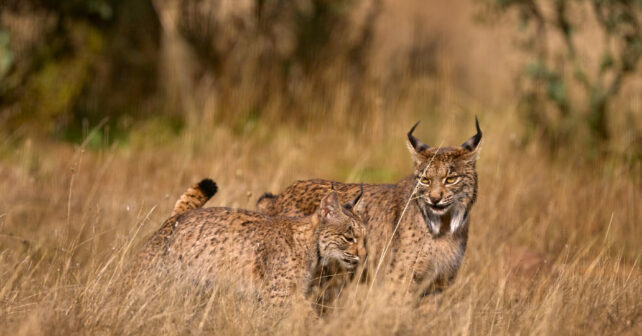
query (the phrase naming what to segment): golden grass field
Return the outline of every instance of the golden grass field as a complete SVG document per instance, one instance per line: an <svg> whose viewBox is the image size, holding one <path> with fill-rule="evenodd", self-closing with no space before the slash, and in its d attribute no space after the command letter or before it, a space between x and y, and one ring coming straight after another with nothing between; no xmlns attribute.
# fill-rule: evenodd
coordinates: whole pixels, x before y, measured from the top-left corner
<svg viewBox="0 0 642 336"><path fill-rule="evenodd" d="M347 128L333 122L316 122L303 129L287 124L277 127L260 124L250 132L235 134L225 126L193 126L174 137L159 138L153 128L137 135L160 139L153 143L132 141L130 145L92 149L34 139L18 142L4 135L0 172L0 335L136 334L462 334L606 334L639 335L642 331L642 274L640 265L642 228L642 185L639 162L629 164L620 160L588 161L572 154L551 158L536 142L524 146L514 134L516 122L509 114L472 109L422 115L400 112L394 117L373 115L363 128ZM223 282L211 289L198 289L166 278L156 279L129 292L115 295L124 268L149 236L169 214L177 197L192 183L209 175L219 184L220 191L207 205L251 208L264 190L276 192L297 179L321 177L345 181L394 182L410 172L411 161L405 146L405 131L420 117L423 121L416 134L429 145L458 145L474 133L473 117L477 112L485 135L478 167L480 185L478 201L473 210L469 244L460 274L453 286L418 309L390 304L381 285L370 291L355 287L340 303L340 307L322 319L311 319L296 309L285 315L276 314Z"/></svg>
<svg viewBox="0 0 642 336"><path fill-rule="evenodd" d="M29 129L48 128L49 106L73 109L56 77L44 91L42 112L11 131L2 124L2 115L40 109L38 97L25 94L25 106L0 106L0 335L236 335L240 334L405 335L642 335L642 163L639 152L642 106L642 81L638 71L611 103L610 127L613 132L604 155L582 143L572 143L555 153L535 136L527 138L518 112L516 76L528 58L516 50L515 27L499 21L484 29L472 19L479 10L472 1L431 2L387 0L376 32L370 82L361 83L365 104L351 104L353 85L341 64L318 70L295 96L308 103L300 110L292 109L279 90L264 92L253 75L265 75L259 65L250 62L229 85L233 90L205 75L199 77L200 66L170 23L171 15L161 16L159 83L163 97L147 107L165 109L159 115L175 113L187 125L177 133L152 114L133 120L127 142L99 143L108 137L108 124L89 125L84 143L63 142ZM456 282L441 294L429 298L419 307L393 303L386 284L363 284L351 287L328 315L317 319L297 307L284 314L258 303L249 292L224 279L211 288L196 288L170 277L149 277L133 289L121 285L124 273L146 240L168 217L178 197L192 184L208 176L216 181L220 190L206 206L253 207L263 191L277 192L298 179L322 178L348 182L393 183L410 173L413 165L405 144L407 131L419 119L423 120L414 134L432 146L456 146L474 134L474 115L478 115L484 136L477 168L479 176L478 200L472 211L468 248ZM434 73L414 77L403 71L379 83L396 59L395 53L423 39L437 44ZM597 35L581 40L591 55ZM569 95L582 101L582 91L569 87ZM19 20L14 20L30 34L38 31ZM259 117L251 113L259 101ZM316 78L329 86L314 86ZM37 16L31 21L47 24Z"/></svg>

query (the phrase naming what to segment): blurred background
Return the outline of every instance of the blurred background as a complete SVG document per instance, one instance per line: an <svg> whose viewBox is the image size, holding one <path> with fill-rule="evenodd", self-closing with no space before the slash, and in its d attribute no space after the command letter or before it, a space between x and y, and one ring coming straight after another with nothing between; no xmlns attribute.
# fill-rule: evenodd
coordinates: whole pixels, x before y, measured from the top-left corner
<svg viewBox="0 0 642 336"><path fill-rule="evenodd" d="M219 334L430 334L437 330L455 334L601 334L642 335L642 246L642 1L638 0L69 0L0 0L0 334L24 335L81 334L199 334L199 330ZM479 196L472 212L469 245L456 282L425 309L391 306L384 294L350 295L344 310L310 324L302 313L280 323L253 301L242 301L224 285L208 298L189 286L167 284L119 296L112 293L126 264L170 213L177 199L191 183L212 176L220 190L208 205L255 209L256 198L266 191L277 192L298 179L322 178L348 182L394 183L411 173L412 163L405 145L407 131L418 120L422 120L414 135L431 146L457 146L473 135L475 114L484 133L478 162Z"/></svg>
<svg viewBox="0 0 642 336"><path fill-rule="evenodd" d="M113 0L3 0L0 22L0 118L2 129L16 137L37 136L78 143L92 127L102 123L108 131L95 134L91 144L128 143L133 130L155 127L164 134L180 133L187 125L226 124L237 132L250 132L258 124L303 126L323 121L375 134L392 119L408 113L407 125L417 117L436 122L453 109L447 101L455 101L458 109L483 108L486 114L519 114L519 127L513 131L520 141L543 141L554 152L570 147L594 157L613 152L639 161L642 144L642 79L639 60L642 53L640 1L630 0L607 1L459 0L444 2L369 0L243 0L135 1Z"/></svg>

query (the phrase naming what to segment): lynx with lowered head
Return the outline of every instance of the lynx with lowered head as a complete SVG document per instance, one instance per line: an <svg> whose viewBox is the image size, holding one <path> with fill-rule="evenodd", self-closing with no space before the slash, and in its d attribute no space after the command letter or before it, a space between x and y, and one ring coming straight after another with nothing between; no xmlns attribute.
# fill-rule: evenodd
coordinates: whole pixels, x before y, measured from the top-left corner
<svg viewBox="0 0 642 336"><path fill-rule="evenodd" d="M247 210L216 207L200 208L217 190L216 185L207 178L189 189L176 204L172 215L152 237L139 255L138 264L142 269L180 270L179 275L207 281L224 276L231 276L239 281L247 281L262 290L262 297L275 304L281 305L292 299L302 299L318 292L316 288L325 287L332 278L325 269L328 265L340 268L335 270L341 274L354 272L366 256L365 243L366 230L361 219L355 212L361 203L361 192L342 206L335 191L328 191L320 201L318 210L306 217L295 218L282 216L271 216Z"/></svg>

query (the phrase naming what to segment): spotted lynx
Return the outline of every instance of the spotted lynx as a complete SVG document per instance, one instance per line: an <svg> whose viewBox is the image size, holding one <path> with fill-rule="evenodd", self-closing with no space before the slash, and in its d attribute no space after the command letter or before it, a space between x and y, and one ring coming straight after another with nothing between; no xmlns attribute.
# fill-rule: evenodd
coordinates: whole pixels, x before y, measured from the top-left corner
<svg viewBox="0 0 642 336"><path fill-rule="evenodd" d="M365 243L366 230L360 218L353 210L360 206L361 193L342 206L335 191L328 191L320 201L318 210L306 217L294 218L279 216L274 217L247 210L216 207L212 208L200 208L216 189L212 180L204 180L186 192L176 204L172 217L166 221L145 246L139 257L141 264L164 268L178 265L186 272L210 279L222 274L235 276L239 281L246 280L261 289L264 297L272 303L281 305L293 298L303 299L315 292L315 288L324 286L327 280L318 279L321 274L327 274L324 268L333 262L341 268L340 273L353 272L366 256Z"/></svg>
<svg viewBox="0 0 642 336"><path fill-rule="evenodd" d="M422 296L443 289L455 278L466 249L471 210L477 195L477 183L476 162L480 148L482 133L476 118L477 133L460 146L443 148L430 147L412 135L418 123L407 133L407 144L414 163L414 173L395 184L364 184L363 203L358 212L368 229L368 249L371 261L368 265L370 274L384 275L387 280L406 285L395 288L408 288L410 292ZM319 206L321 198L333 185L339 193L340 199L347 200L358 193L359 184L346 184L317 179L296 182L277 195L266 193L257 202L258 210L270 215L304 216L313 213Z"/></svg>

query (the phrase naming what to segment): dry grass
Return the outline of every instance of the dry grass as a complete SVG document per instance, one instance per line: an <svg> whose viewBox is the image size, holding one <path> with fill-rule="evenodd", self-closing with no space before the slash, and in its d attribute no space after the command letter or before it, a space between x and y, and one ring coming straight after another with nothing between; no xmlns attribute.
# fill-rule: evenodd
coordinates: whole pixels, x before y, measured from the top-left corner
<svg viewBox="0 0 642 336"><path fill-rule="evenodd" d="M366 104L355 112L343 68L319 69L332 88L328 99L320 98L315 85L302 85L306 111L292 111L278 91L265 93L252 74L265 75L262 68L240 68L242 83L229 95L214 78L193 76L199 70L192 53L171 24L173 18L163 16L162 84L189 126L178 136L169 135L153 122L136 126L129 145L95 149L36 139L21 141L0 126L0 335L139 334L463 334L642 334L642 224L642 166L633 156L642 117L639 74L613 104L613 156L597 163L567 149L553 159L539 143L522 144L515 112L515 75L524 63L524 55L514 51L514 25L500 22L483 29L471 19L479 9L463 0L427 4L418 0L384 1L384 10L376 29L371 74L376 79L399 62L397 54L418 42L436 42L435 74L414 79L403 73L386 85L365 83ZM250 292L224 280L209 289L197 288L168 277L149 276L132 289L120 286L124 269L147 238L170 213L174 202L189 185L206 176L214 178L221 190L208 205L253 208L257 197L266 191L276 192L297 179L324 178L346 181L393 182L411 172L411 162L403 137L418 118L423 120L416 134L429 145L458 145L474 133L473 114L479 114L485 137L478 165L480 185L478 202L473 209L469 244L462 268L454 285L439 296L428 298L420 308L391 302L386 285L351 288L338 309L322 319L311 318L296 307L291 313L275 311L258 303ZM14 39L28 44L40 30L37 19L13 23L26 29ZM257 96L270 98L260 105L265 120L248 120L248 112ZM278 122L293 117L304 128ZM501 107L491 112L477 105ZM12 112L0 105L0 116Z"/></svg>
<svg viewBox="0 0 642 336"><path fill-rule="evenodd" d="M311 125L303 131L291 126L271 127L260 124L251 134L235 135L223 126L194 128L154 145L135 143L131 146L92 150L35 140L15 144L5 135L0 155L0 334L231 334L527 334L640 334L642 330L642 276L640 265L642 194L639 165L627 166L615 161L586 163L573 155L552 160L535 144L521 147L513 137L516 121L506 117L507 113L492 113L477 109L485 132L483 151L479 161L480 195L472 215L471 236L463 267L455 284L438 297L429 298L421 308L389 303L384 285L369 293L360 287L345 295L342 307L320 321L297 313L277 313L259 304L249 295L226 281L210 289L197 289L165 277L147 279L133 290L114 295L124 268L143 242L169 214L176 198L193 182L207 175L217 180L221 190L209 204L253 208L256 197L266 190L277 191L298 178L324 177L350 181L392 182L408 173L412 166L402 138L416 117L403 112L395 118L373 115L365 133L330 124ZM444 104L452 113L434 113L425 117L419 133L428 144L459 144L473 132L471 108L463 108L455 97Z"/></svg>

